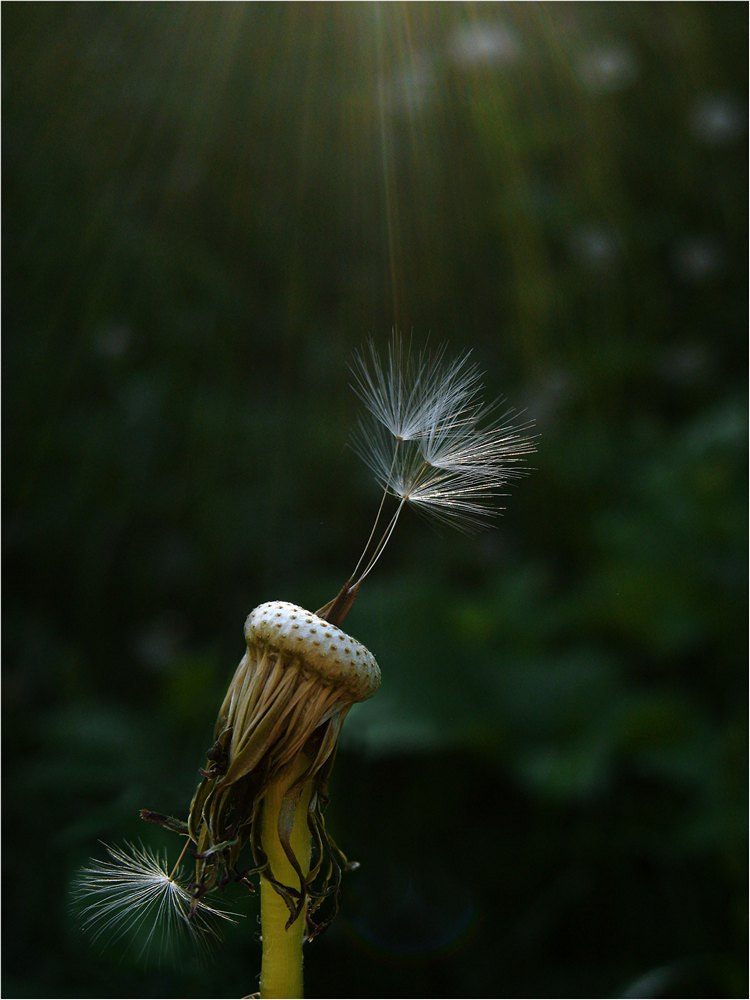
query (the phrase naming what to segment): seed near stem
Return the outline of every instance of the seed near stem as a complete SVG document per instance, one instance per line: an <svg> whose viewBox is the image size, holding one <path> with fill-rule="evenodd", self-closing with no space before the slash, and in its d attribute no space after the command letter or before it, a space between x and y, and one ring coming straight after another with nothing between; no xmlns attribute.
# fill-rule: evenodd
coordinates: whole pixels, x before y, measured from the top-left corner
<svg viewBox="0 0 750 1000"><path fill-rule="evenodd" d="M303 948L307 905L288 929L289 911L286 903L267 878L261 876L261 913L262 957L260 996L265 1000L303 997ZM262 845L274 879L288 885L294 885L300 880L283 849L278 830L280 813L285 794L309 766L309 762L301 753L295 760L292 767L268 787L263 806L261 834ZM313 790L313 782L306 782L296 804L290 843L304 876L310 871L311 839L307 818L309 801Z"/></svg>

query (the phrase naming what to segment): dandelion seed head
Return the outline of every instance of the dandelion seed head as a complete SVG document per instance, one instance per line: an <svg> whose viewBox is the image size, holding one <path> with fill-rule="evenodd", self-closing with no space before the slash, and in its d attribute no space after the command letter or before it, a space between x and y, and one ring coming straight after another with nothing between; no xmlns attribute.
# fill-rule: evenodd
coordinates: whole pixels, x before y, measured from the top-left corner
<svg viewBox="0 0 750 1000"><path fill-rule="evenodd" d="M122 847L105 845L110 860L93 860L77 874L73 888L74 899L83 930L92 935L93 940L117 941L123 939L140 946L140 954L144 955L156 947L161 953L182 939L205 946L218 937L222 921L235 922L235 914L201 900L196 901L189 891L179 868L171 870L167 863L166 853L160 855L145 846L127 843Z"/></svg>
<svg viewBox="0 0 750 1000"><path fill-rule="evenodd" d="M307 674L314 674L325 688L337 688L340 699L358 701L371 697L380 686L380 671L374 656L360 643L337 627L300 607L285 601L271 601L257 607L249 615L244 626L247 643L260 653L269 647L287 668L300 665Z"/></svg>

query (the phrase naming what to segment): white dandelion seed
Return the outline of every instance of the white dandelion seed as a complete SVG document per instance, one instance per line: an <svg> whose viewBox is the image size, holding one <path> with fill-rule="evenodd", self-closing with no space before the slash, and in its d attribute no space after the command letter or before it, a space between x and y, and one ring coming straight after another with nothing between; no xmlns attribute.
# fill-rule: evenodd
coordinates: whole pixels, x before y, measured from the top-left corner
<svg viewBox="0 0 750 1000"><path fill-rule="evenodd" d="M386 428L396 440L410 440L421 438L433 427L449 419L467 418L476 407L476 399L481 389L479 367L469 363L469 351L460 356L452 363L443 367L445 346L440 347L432 358L425 349L415 355L397 334L389 343L385 362L381 359L373 342L369 342L367 351L355 355L352 370L355 380L353 387L372 417Z"/></svg>
<svg viewBox="0 0 750 1000"><path fill-rule="evenodd" d="M535 449L532 420L519 423L514 409L501 410L499 401L486 406L482 399L481 371L466 351L448 361L444 345L431 358L424 349L415 355L396 333L390 341L384 359L370 341L367 350L356 357L353 367L354 389L368 411L355 430L353 445L383 490L383 497L370 537L351 578L350 591L354 591L373 568L392 534L403 507L408 504L421 513L463 530L474 530L488 524L500 511L498 500L507 495L507 486L527 472L522 463ZM387 495L396 499L399 505L378 539L374 542Z"/></svg>
<svg viewBox="0 0 750 1000"><path fill-rule="evenodd" d="M526 474L522 464L535 449L534 438L528 434L533 428L533 421L515 423L517 412L510 407L496 417L491 416L498 410L498 403L476 411L471 418L445 422L432 427L420 443L420 451L426 463L433 467L488 479L495 477L506 482Z"/></svg>
<svg viewBox="0 0 750 1000"><path fill-rule="evenodd" d="M73 890L84 931L92 934L93 940L104 939L113 941L128 937L142 942L140 953L145 954L157 943L163 948L181 937L205 946L214 938L219 938L219 927L222 921L235 922L236 914L209 904L202 899L196 902L182 879L180 861L170 869L165 853L161 855L142 845L128 843L122 848L105 845L111 860L93 860L78 873Z"/></svg>

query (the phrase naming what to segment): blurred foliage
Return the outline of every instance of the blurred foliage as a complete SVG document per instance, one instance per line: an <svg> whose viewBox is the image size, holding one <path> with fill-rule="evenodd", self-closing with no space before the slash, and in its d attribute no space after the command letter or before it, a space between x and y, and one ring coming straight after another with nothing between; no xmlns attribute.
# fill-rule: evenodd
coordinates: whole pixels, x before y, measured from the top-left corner
<svg viewBox="0 0 750 1000"><path fill-rule="evenodd" d="M332 596L355 561L377 504L376 490L346 444L357 413L346 364L367 336L384 339L393 325L476 352L489 388L535 416L541 436L535 474L516 488L498 530L469 540L407 522L346 623L379 656L383 691L351 714L333 781L329 828L362 869L346 879L341 917L307 955L308 995L334 997L735 997L745 995L746 896L746 4L524 4L6 4L3 8L4 215L5 703L5 997L237 996L254 991L259 960L255 906L208 963L186 953L174 967L151 968L119 945L91 947L68 903L73 873L105 841L169 842L137 819L139 806L185 813L224 689L242 652L242 622L253 605L279 597L317 608Z"/></svg>

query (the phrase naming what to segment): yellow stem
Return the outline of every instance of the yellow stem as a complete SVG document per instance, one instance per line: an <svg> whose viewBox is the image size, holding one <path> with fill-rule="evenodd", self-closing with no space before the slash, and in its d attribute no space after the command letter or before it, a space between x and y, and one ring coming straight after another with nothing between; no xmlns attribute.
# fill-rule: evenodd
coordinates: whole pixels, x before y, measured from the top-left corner
<svg viewBox="0 0 750 1000"><path fill-rule="evenodd" d="M265 877L261 877L261 915L262 957L260 996L265 1000L303 998L302 948L304 940L307 906L303 907L301 914L287 930L286 925L290 915L286 903ZM268 787L263 804L261 832L262 844L274 878L287 886L298 887L299 877L286 856L278 834L279 815L284 795L310 764L300 753L289 769ZM308 782L303 788L296 807L290 842L301 869L306 876L310 869L311 839L307 821L308 806L312 791L312 782Z"/></svg>

